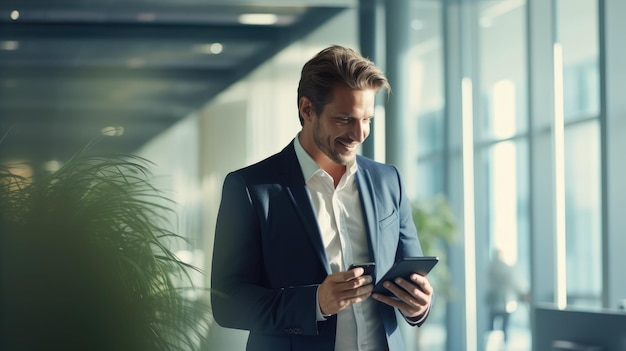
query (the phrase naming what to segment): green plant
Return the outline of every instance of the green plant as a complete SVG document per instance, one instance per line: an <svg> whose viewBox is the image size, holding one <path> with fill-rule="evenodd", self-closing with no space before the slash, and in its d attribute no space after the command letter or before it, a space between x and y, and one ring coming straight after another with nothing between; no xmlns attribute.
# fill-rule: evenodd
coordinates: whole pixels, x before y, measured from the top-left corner
<svg viewBox="0 0 626 351"><path fill-rule="evenodd" d="M149 161L132 155L89 155L85 149L56 172L42 178L28 179L13 175L7 167L0 170L0 311L0 349L23 350L53 349L72 350L185 350L198 348L199 340L207 335L209 312L206 303L186 297L185 293L192 289L190 272L198 269L181 261L168 248L170 244L185 239L169 229L167 198L150 184Z"/></svg>
<svg viewBox="0 0 626 351"><path fill-rule="evenodd" d="M447 262L446 247L454 242L456 233L456 219L447 199L442 195L438 195L426 200L421 200L413 202L412 207L412 212L424 254L431 256L437 256L441 259L439 263L429 276L432 283L449 298L453 296L453 293L450 281L450 274Z"/></svg>

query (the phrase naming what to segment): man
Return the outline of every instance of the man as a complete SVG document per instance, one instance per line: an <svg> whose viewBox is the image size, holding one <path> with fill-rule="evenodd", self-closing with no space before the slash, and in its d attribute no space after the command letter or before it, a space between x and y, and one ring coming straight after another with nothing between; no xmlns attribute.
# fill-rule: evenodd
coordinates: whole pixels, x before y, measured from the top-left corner
<svg viewBox="0 0 626 351"><path fill-rule="evenodd" d="M357 154L357 148L369 134L376 92L383 88L390 89L387 79L373 63L347 47L332 46L319 53L303 66L298 92L298 110L302 128L294 140L280 152L254 165L232 172L226 177L216 227L212 277L212 307L215 320L224 327L250 330L247 350L279 351L283 350L306 351L385 350L400 351L405 349L398 327L394 308L398 309L410 324L421 325L429 311L433 290L426 277L413 274L412 282L402 279L386 283L387 287L398 299L371 293L373 280L362 268L347 269L353 263L376 261L376 276L382 276L399 258L422 255L408 200L395 167L375 162Z"/></svg>

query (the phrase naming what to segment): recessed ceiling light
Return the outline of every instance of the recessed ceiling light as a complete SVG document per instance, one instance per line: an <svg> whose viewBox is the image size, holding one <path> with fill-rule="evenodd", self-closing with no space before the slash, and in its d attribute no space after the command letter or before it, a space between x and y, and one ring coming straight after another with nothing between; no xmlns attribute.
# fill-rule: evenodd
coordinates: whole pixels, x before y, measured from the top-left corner
<svg viewBox="0 0 626 351"><path fill-rule="evenodd" d="M138 13L136 17L139 22L152 22L156 20L156 16L157 17L155 13Z"/></svg>
<svg viewBox="0 0 626 351"><path fill-rule="evenodd" d="M47 171L52 173L57 171L62 167L62 163L60 161L56 160L49 160L43 164L43 169Z"/></svg>
<svg viewBox="0 0 626 351"><path fill-rule="evenodd" d="M10 18L15 21L16 20L18 19L20 15L19 11L15 10L13 10L10 14Z"/></svg>
<svg viewBox="0 0 626 351"><path fill-rule="evenodd" d="M2 163L2 165L6 170L10 174L14 175L18 177L13 179L9 178L7 179L10 183L9 190L16 190L28 185L32 182L32 178L34 174L34 170L28 161L22 160L13 160Z"/></svg>
<svg viewBox="0 0 626 351"><path fill-rule="evenodd" d="M14 41L10 40L8 41L4 41L0 42L0 49L5 50L17 50L19 47L19 43L18 41Z"/></svg>
<svg viewBox="0 0 626 351"><path fill-rule="evenodd" d="M124 127L120 126L108 126L101 129L101 134L105 136L122 136L124 133Z"/></svg>
<svg viewBox="0 0 626 351"><path fill-rule="evenodd" d="M139 58L132 58L127 61L127 65L132 68L140 68L145 66L145 62L143 59Z"/></svg>
<svg viewBox="0 0 626 351"><path fill-rule="evenodd" d="M214 43L210 45L210 52L214 54L218 54L222 53L223 49L223 45L220 43Z"/></svg>
<svg viewBox="0 0 626 351"><path fill-rule="evenodd" d="M194 45L193 50L194 52L204 54L218 54L222 53L223 49L223 45L220 43L209 43L207 44L202 44Z"/></svg>
<svg viewBox="0 0 626 351"><path fill-rule="evenodd" d="M276 14L256 13L249 13L240 15L238 19L241 24L254 25L271 25L276 24L278 20L278 16Z"/></svg>

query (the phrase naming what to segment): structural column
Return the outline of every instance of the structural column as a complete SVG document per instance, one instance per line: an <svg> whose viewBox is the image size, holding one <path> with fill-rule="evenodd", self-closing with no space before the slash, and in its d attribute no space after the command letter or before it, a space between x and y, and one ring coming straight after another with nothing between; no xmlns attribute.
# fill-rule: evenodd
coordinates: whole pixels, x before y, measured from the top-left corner
<svg viewBox="0 0 626 351"><path fill-rule="evenodd" d="M386 105L385 120L385 161L398 167L407 184L411 183L413 179L408 179L411 163L415 161L411 159L412 152L407 147L410 136L414 137L414 131L407 129L410 110L409 102L410 96L410 89L407 77L410 63L410 0L385 1L385 39L386 49L385 69L392 88L389 100Z"/></svg>
<svg viewBox="0 0 626 351"><path fill-rule="evenodd" d="M359 0L359 31L358 29L359 36L360 52L363 56L368 58L380 67L382 59L380 54L382 46L379 39L378 34L381 30L382 24L378 16L379 10L379 0ZM367 157L375 159L375 143L374 139L375 133L374 123L371 123L370 136L362 145L362 154ZM381 105L387 100L382 96L377 96L376 105ZM381 92L383 95L387 92Z"/></svg>
<svg viewBox="0 0 626 351"><path fill-rule="evenodd" d="M626 302L626 283L624 276L623 268L626 264L626 256L623 251L626 246L626 218L624 214L624 205L626 197L626 165L624 161L624 150L626 150L626 103L624 92L626 88L626 49L623 44L623 34L626 29L626 25L623 18L626 11L626 3L622 0L600 0L604 5L601 9L601 21L604 51L603 74L604 78L604 105L602 134L603 138L604 166L603 186L604 206L605 217L603 221L603 275L604 307L613 309Z"/></svg>

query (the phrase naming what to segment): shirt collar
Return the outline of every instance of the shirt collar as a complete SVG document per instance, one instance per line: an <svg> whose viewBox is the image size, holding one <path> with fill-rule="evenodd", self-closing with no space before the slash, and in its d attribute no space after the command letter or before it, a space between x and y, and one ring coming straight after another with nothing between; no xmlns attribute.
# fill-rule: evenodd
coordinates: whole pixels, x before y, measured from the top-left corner
<svg viewBox="0 0 626 351"><path fill-rule="evenodd" d="M294 144L295 152L303 174L306 183L315 173L321 170L317 163L313 160L311 156L305 151L301 144L299 140L299 134L295 137ZM347 176L351 176L355 174L357 170L357 165L354 160L347 168Z"/></svg>

